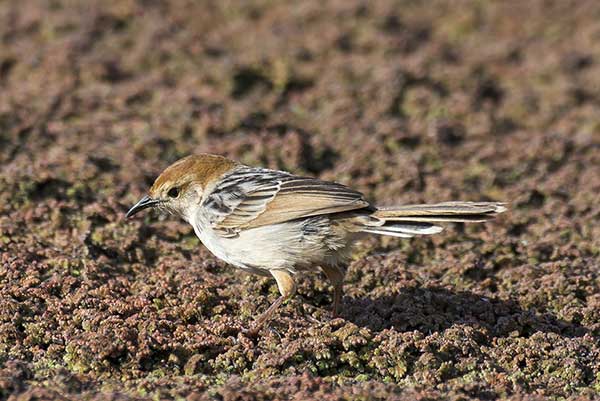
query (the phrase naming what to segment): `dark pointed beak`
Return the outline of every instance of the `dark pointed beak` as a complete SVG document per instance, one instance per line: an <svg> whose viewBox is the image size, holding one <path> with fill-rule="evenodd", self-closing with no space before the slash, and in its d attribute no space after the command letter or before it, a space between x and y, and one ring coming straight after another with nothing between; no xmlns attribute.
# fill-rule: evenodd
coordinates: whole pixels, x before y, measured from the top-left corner
<svg viewBox="0 0 600 401"><path fill-rule="evenodd" d="M160 203L160 200L154 199L147 195L142 198L132 207L129 210L126 214L126 218L128 218L143 210L148 208L153 207Z"/></svg>

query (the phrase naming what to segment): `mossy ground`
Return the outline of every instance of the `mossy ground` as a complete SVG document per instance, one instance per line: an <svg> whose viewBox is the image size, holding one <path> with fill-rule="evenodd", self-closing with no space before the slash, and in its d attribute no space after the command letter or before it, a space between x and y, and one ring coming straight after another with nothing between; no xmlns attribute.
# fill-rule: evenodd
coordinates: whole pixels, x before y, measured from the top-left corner
<svg viewBox="0 0 600 401"><path fill-rule="evenodd" d="M302 1L76 1L1 1L0 15L0 398L23 399L340 399L492 399L592 398L600 392L600 88L600 5L595 1ZM264 335L253 341L239 332L278 295L274 282L241 274L208 254L184 223L151 214L125 222L123 213L141 196L157 174L173 160L195 151L220 153L249 163L347 182L381 204L493 199L510 201L510 211L493 223L450 227L440 235L403 241L372 237L361 243L348 269L343 317L330 321L327 312L331 291L321 276L302 277L299 300L287 304Z"/></svg>

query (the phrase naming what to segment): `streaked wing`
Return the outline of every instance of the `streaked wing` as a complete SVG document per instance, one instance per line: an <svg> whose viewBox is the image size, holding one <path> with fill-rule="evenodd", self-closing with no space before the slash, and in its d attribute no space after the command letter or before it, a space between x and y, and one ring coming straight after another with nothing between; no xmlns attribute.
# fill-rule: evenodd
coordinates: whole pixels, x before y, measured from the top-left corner
<svg viewBox="0 0 600 401"><path fill-rule="evenodd" d="M338 183L328 182L311 178L299 177L294 177L289 180L282 182L280 190L274 198L269 202L265 211L250 223L248 227L255 227L270 224L274 224L299 218L318 215L348 211L363 208L369 206L362 194Z"/></svg>
<svg viewBox="0 0 600 401"><path fill-rule="evenodd" d="M314 178L300 177L284 172L256 168L242 167L225 177L206 198L203 205L211 217L211 223L214 229L231 235L240 230L280 223L304 217L354 210L370 206L362 194L341 184L323 181Z"/></svg>

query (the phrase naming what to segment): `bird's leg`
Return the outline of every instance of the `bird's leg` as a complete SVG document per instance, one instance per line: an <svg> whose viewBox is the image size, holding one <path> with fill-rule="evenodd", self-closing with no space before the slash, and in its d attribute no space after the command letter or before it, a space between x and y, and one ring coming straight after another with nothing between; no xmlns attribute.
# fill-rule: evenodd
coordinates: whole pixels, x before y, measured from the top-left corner
<svg viewBox="0 0 600 401"><path fill-rule="evenodd" d="M270 270L270 272L277 282L278 288L281 295L277 300L273 302L267 310L259 317L253 323L248 333L253 336L257 335L262 328L268 321L274 313L285 300L293 296L296 291L296 284L291 274L286 270Z"/></svg>
<svg viewBox="0 0 600 401"><path fill-rule="evenodd" d="M343 288L344 270L337 266L321 266L324 273L333 286L334 289L332 313L334 318L339 316L339 311L343 295Z"/></svg>

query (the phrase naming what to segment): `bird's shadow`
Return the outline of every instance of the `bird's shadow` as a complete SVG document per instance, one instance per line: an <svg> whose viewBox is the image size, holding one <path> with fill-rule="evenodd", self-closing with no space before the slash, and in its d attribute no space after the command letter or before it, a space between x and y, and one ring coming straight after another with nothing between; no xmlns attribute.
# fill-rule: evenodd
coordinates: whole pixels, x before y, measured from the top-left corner
<svg viewBox="0 0 600 401"><path fill-rule="evenodd" d="M341 317L358 325L377 332L392 328L403 331L411 331L416 330L426 334L443 331L456 324L485 328L493 337L522 336L529 336L537 332L553 332L565 337L580 337L586 333L587 329L578 323L561 320L549 313L539 313L531 309L522 309L516 301L491 298L465 291L455 292L440 287L408 287L393 295L376 298L358 298L346 297Z"/></svg>

